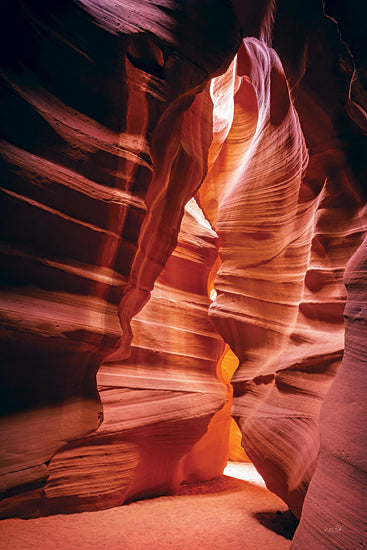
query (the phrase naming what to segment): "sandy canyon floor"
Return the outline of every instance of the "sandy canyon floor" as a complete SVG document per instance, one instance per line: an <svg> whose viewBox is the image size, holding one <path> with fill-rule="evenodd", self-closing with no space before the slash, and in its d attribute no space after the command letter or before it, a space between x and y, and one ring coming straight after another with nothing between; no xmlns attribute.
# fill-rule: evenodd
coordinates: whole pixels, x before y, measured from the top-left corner
<svg viewBox="0 0 367 550"><path fill-rule="evenodd" d="M120 507L100 511L66 515L60 515L31 519L11 519L0 521L0 550L74 550L78 549L119 550L163 550L167 549L182 550L284 550L289 548L296 525L296 521L281 500L265 488L262 480L251 464L241 464L229 463L222 477L207 482L182 485L176 495L141 501Z"/></svg>

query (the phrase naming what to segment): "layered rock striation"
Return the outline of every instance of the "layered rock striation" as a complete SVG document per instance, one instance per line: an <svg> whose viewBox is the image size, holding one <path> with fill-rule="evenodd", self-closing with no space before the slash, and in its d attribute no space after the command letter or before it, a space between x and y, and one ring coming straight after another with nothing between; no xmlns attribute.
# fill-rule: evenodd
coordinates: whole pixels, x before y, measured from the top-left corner
<svg viewBox="0 0 367 550"><path fill-rule="evenodd" d="M49 477L43 489L44 496L39 505L43 513L84 510L119 505L130 500L172 492L185 479L202 479L214 477L222 471L227 461L228 445L218 429L204 436L210 422L215 422L215 413L224 406L228 398L226 388L217 378L216 371L225 345L209 321L207 313L210 302L207 291L207 280L217 255L215 244L216 235L207 225L200 211L192 200L185 212L177 246L158 279L149 302L131 323L133 336L130 357L110 360L103 363L97 374L97 384L105 417L97 431L89 436L70 443L54 455L48 465ZM199 439L205 447L216 446L216 452L207 454L195 447ZM221 440L223 448L222 453L218 452ZM191 270L192 278L185 276ZM210 455L214 464L210 465Z"/></svg>
<svg viewBox="0 0 367 550"><path fill-rule="evenodd" d="M367 482L366 443L364 426L367 412L364 395L367 389L364 372L367 353L366 346L366 261L366 238L348 263L345 273L345 281L348 293L345 311L345 350L343 360L336 377L327 395L321 411L320 425L321 447L316 469L306 497L300 524L291 548L300 549L308 545L316 549L331 548L346 549L363 548L366 542L366 496Z"/></svg>
<svg viewBox="0 0 367 550"><path fill-rule="evenodd" d="M172 491L183 480L202 480L220 474L229 455L245 458L230 442L232 389L234 415L241 430L243 447L271 490L280 495L302 522L293 543L296 548L352 548L363 543L363 511L357 505L357 493L366 486L361 425L363 419L364 313L366 206L366 128L365 59L360 22L355 33L345 10L331 2L227 2L113 2L78 0L50 7L40 0L7 3L7 15L0 24L1 101L2 105L0 151L2 221L0 250L2 287L0 299L2 366L0 483L2 516L42 514L93 509ZM303 514L301 506L313 475Z"/></svg>
<svg viewBox="0 0 367 550"><path fill-rule="evenodd" d="M234 391L233 413L241 427L245 450L266 481L269 488L282 497L299 518L304 496L316 465L319 446L319 419L320 407L340 364L344 347L343 313L346 297L343 276L346 263L362 241L366 230L363 190L365 173L365 139L354 119L347 114L348 88L353 72L351 59L339 38L335 24L318 11L311 14L306 7L304 20L287 16L288 4L280 2L273 18L272 39L285 67L286 75L275 51L256 39L245 39L235 61L224 75L213 79L211 90L214 104L214 135L209 157L208 175L198 193L198 201L219 235L219 252L223 263L214 282L218 296L209 311L218 329L240 360L240 365L232 380ZM301 33L302 39L292 35L284 40L281 29L292 20ZM321 78L329 76L330 87L322 86ZM322 48L326 55L321 61L318 56ZM363 155L353 154L352 147Z"/></svg>
<svg viewBox="0 0 367 550"><path fill-rule="evenodd" d="M27 508L29 502L38 502L50 472L49 459L71 441L95 432L104 417L95 375L106 356L119 361L127 358L132 337L130 321L148 301L154 282L175 247L185 204L200 184L205 173L211 133L212 109L208 86L208 77L229 63L239 41L238 29L231 10L216 2L209 20L188 6L169 11L163 4L119 3L70 2L52 7L35 2L7 2L7 16L1 22L1 175L2 209L1 254L2 276L1 314L3 362L2 369L1 480L4 514ZM52 486L69 484L68 474L53 474ZM80 483L67 490L74 496L90 475L80 471ZM208 418L223 402L222 396L204 410ZM202 35L206 37L199 51L192 48L192 36L200 41ZM218 41L216 30L225 20L227 30ZM127 452L136 457L135 444ZM64 454L66 466L70 456Z"/></svg>

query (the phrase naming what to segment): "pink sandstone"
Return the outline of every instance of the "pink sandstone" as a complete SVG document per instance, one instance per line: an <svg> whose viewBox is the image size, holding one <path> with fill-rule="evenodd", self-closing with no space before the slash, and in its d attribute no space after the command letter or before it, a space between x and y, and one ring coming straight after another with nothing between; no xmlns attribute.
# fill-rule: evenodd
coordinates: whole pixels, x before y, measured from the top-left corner
<svg viewBox="0 0 367 550"><path fill-rule="evenodd" d="M80 0L59 6L13 1L0 25L2 226L1 241L2 288L0 297L2 365L0 480L2 516L47 514L110 507L139 498L169 493L183 480L202 480L220 475L229 455L253 462L271 490L281 497L301 520L292 547L353 549L365 545L365 492L363 367L366 361L364 304L365 300L366 166L366 64L362 6L353 1L347 9L330 1L305 3L261 1L196 3L124 1ZM230 417L231 410L242 432L243 451L237 447L238 429ZM215 286L216 296L212 304L208 296Z"/></svg>

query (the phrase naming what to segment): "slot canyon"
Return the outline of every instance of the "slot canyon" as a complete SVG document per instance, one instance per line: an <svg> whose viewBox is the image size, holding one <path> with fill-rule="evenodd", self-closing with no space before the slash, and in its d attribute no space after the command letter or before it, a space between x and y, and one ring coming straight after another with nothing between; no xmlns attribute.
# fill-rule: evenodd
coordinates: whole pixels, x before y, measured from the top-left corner
<svg viewBox="0 0 367 550"><path fill-rule="evenodd" d="M0 296L1 371L0 394L0 549L28 548L230 549L353 550L367 548L367 441L366 437L367 291L367 6L364 0L62 0L5 0L2 4L0 62L1 285ZM131 521L129 542L46 545L21 538L21 531L36 521L87 517L90 512L142 511L151 501L154 524L194 486L213 491L229 461L254 466L267 487L260 489L296 527L284 543L246 538L186 541L137 541ZM210 513L213 524L223 521L219 502ZM201 522L205 531L204 511L199 508L191 520Z"/></svg>

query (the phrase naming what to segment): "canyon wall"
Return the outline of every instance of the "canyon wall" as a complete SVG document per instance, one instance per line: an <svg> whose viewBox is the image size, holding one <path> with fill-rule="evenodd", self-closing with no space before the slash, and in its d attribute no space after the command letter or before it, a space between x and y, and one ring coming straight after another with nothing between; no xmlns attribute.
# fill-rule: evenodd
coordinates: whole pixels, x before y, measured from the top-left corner
<svg viewBox="0 0 367 550"><path fill-rule="evenodd" d="M7 17L1 21L1 158L2 226L1 235L2 295L1 444L2 513L36 513L40 500L51 494L61 499L83 492L82 487L91 476L82 465L70 482L68 473L59 473L55 455L60 449L66 472L70 460L67 443L86 436L109 428L106 399L114 410L122 381L116 381L116 391L97 390L96 373L108 355L110 365L127 358L132 337L130 322L148 300L155 281L175 247L186 201L195 193L206 171L207 152L211 139L212 108L208 84L209 76L229 63L239 43L238 29L231 10L214 2L211 19L190 7L169 11L162 5L113 3L71 2L51 7L39 0L28 2L6 2ZM192 418L192 433L177 451L172 440L172 472L155 485L170 486L176 463L202 435L211 415L227 400L225 387L216 381L205 398L205 377L196 393L177 390L176 406L172 400L172 412L162 416L164 422L174 421L181 407L183 419ZM207 300L207 276L216 257L213 235L200 234L200 224L196 223L188 253L197 266L196 277L178 274L172 283L182 297L187 289L200 294L199 303L184 316L182 330L197 323ZM209 381L216 369L215 358L222 344L210 331L204 319L200 334L191 336L193 348L187 369L197 373L200 363ZM156 347L144 362L168 371L167 340L177 341L177 357L173 349L173 368L186 369L179 327L175 337L159 328ZM127 475L114 483L111 491L123 493L138 461L137 454L148 452L134 442L127 445ZM151 389L153 410L174 385L163 382L162 388L155 380ZM84 462L99 460L105 442L80 451ZM128 415L139 417L145 409L143 397L135 414L129 407L129 401L136 401L129 384L124 394ZM184 258L174 264L180 272L188 266ZM86 486L86 502L94 497ZM67 496L54 485L66 486ZM218 37L223 21L227 30ZM192 45L205 39L199 50ZM121 450L120 441L110 444ZM95 499L104 506L104 496ZM178 301L174 291L170 300Z"/></svg>
<svg viewBox="0 0 367 550"><path fill-rule="evenodd" d="M275 51L256 39L244 39L235 61L224 75L214 79L211 86L214 105L213 141L209 155L209 172L198 193L198 201L219 235L219 252L222 263L214 283L218 296L210 308L210 314L222 336L239 358L240 365L232 380L234 391L234 405L232 411L242 429L244 449L264 478L268 487L282 497L299 518L304 496L316 465L319 449L319 421L320 407L341 362L344 346L344 324L343 313L346 297L343 275L346 263L363 240L366 228L366 213L363 189L366 173L366 140L357 123L347 114L348 92L353 70L350 56L341 42L335 24L320 12L310 13L307 7L297 21L287 2L280 2L273 21L273 44L282 57L286 74ZM282 37L279 32L292 22L300 36Z"/></svg>
<svg viewBox="0 0 367 550"><path fill-rule="evenodd" d="M208 479L221 473L229 455L246 457L230 443L231 411L242 431L242 446L268 484L302 520L293 546L353 548L362 541L363 511L357 509L357 496L366 478L361 427L364 417L361 370L366 360L364 319L366 203L366 127L365 58L360 21L354 30L347 13L330 2L232 2L135 2L70 1L52 8L40 0L9 3L1 27L1 189L2 195L1 270L1 410L1 516L43 514L100 508L173 491L180 482ZM362 8L354 1L351 11L362 20ZM338 484L329 478L335 468Z"/></svg>
<svg viewBox="0 0 367 550"><path fill-rule="evenodd" d="M291 546L295 549L302 549L307 545L316 549L332 548L345 549L364 548L366 541L366 500L367 479L366 442L364 429L367 410L365 397L367 388L364 372L366 361L366 304L367 300L366 285L366 238L348 263L345 274L345 279L348 295L345 311L345 351L341 366L323 405L320 419L321 445L318 463L305 500L301 522Z"/></svg>

